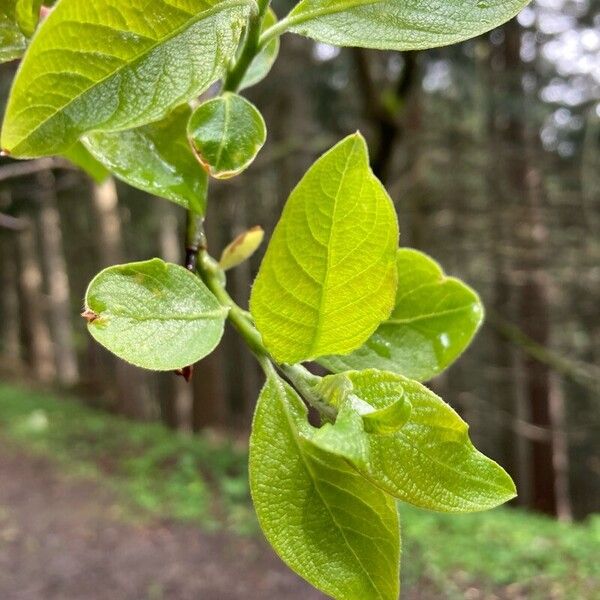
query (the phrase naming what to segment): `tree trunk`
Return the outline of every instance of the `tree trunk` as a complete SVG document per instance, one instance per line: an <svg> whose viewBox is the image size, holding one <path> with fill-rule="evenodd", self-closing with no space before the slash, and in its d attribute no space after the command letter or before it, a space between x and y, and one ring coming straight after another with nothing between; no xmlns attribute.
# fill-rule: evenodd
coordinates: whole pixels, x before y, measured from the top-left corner
<svg viewBox="0 0 600 600"><path fill-rule="evenodd" d="M43 280L42 271L40 267L34 224L32 220L27 217L22 217L27 224L26 228L17 235L20 273L20 300L22 325L26 335L28 355L28 361L35 378L44 383L50 383L55 377L55 365L52 342L47 319L47 307L42 288Z"/></svg>
<svg viewBox="0 0 600 600"><path fill-rule="evenodd" d="M522 87L522 65L520 57L521 39L521 28L515 20L505 26L505 66L508 78L508 91L524 101L519 111L514 109L508 119L505 133L507 146L506 176L519 203L515 210L517 220L514 229L517 242L517 306L521 331L541 346L549 345L550 333L548 290L549 285L545 271L545 261L544 250L548 234L543 213L545 191L542 176L535 163L534 153L540 149L536 132L530 131L526 124L527 106ZM528 403L530 423L547 431L549 435L531 440L531 506L536 510L557 516L557 475L555 467L555 428L550 407L551 395L550 369L547 365L526 354L523 358L524 389Z"/></svg>
<svg viewBox="0 0 600 600"><path fill-rule="evenodd" d="M162 421L171 429L184 428L191 429L191 413L193 398L193 388L188 382L172 373L160 373L160 400ZM156 199L156 207L158 219L161 256L165 261L181 265L182 257L182 245L178 228L177 207L165 200Z"/></svg>
<svg viewBox="0 0 600 600"><path fill-rule="evenodd" d="M73 340L73 327L70 302L71 298L69 279L63 245L61 224L56 195L54 177L50 170L39 174L36 179L38 184L40 236L43 263L45 270L51 331L55 349L56 369L58 381L64 386L73 386L79 379L79 368Z"/></svg>
<svg viewBox="0 0 600 600"><path fill-rule="evenodd" d="M97 229L97 240L99 258L102 268L124 262L124 251L122 237L121 219L119 214L117 190L114 179L108 178L103 184L94 184L92 196L92 207ZM141 370L128 364L116 357L110 357L110 369L114 374L117 397L114 404L114 410L128 417L135 418L144 417L146 413L143 399L148 390L144 375Z"/></svg>
<svg viewBox="0 0 600 600"><path fill-rule="evenodd" d="M15 250L16 237L19 233L0 236L0 254L1 260L0 285L2 301L2 310L0 320L2 327L2 352L5 364L12 369L18 369L21 365L20 315L18 288L18 279L17 258Z"/></svg>

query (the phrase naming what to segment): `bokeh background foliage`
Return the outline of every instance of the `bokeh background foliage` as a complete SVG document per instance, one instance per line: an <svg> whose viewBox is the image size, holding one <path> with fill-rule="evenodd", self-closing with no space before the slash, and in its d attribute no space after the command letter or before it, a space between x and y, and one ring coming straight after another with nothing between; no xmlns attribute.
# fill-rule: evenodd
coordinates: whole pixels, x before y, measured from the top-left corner
<svg viewBox="0 0 600 600"><path fill-rule="evenodd" d="M239 178L213 184L207 224L211 250L216 255L235 235L259 223L270 236L285 199L316 156L359 127L369 143L373 169L388 188L400 218L401 244L424 250L481 294L488 316L472 348L431 386L466 418L476 446L508 468L520 492L513 506L487 514L451 518L404 508L404 594L418 598L593 598L599 577L593 557L598 555L600 478L599 424L600 356L600 0L536 0L508 25L459 46L420 52L377 52L339 48L287 35L270 77L246 92L265 117L270 137L252 167ZM191 385L172 375L143 372L114 359L89 337L79 314L86 285L103 266L156 256L182 263L183 210L112 180L97 184L63 160L43 159L22 163L0 158L0 376L11 384L0 387L1 481L17 481L0 494L0 556L27 557L14 549L35 532L15 531L15 498L44 496L44 478L13 477L11 456L21 464L41 460L67 491L80 477L108 492L118 527L164 528L178 541L178 523L186 523L206 546L241 535L251 541L258 530L248 499L245 447L250 418L262 379L246 350L228 329L223 346L196 366ZM268 588L259 557L246 574L247 588L286 597L309 592L270 562L278 587ZM246 304L262 253L228 273L229 283L238 302ZM141 597L171 593L170 580L129 577L148 586ZM15 63L0 67L0 106L4 106ZM216 594L197 578L210 577L203 571L188 578L193 590ZM260 543L248 541L249 555L263 557ZM10 580L0 577L0 589L10 596ZM55 567L51 564L37 579L47 581ZM117 582L113 597L128 597ZM281 15L288 7L283 1L274 8Z"/></svg>

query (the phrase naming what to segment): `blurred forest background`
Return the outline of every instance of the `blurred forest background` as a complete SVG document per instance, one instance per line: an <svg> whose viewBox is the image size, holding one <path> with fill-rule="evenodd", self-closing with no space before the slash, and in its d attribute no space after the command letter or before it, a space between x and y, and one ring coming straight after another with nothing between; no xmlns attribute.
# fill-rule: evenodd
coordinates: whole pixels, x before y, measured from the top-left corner
<svg viewBox="0 0 600 600"><path fill-rule="evenodd" d="M374 170L389 190L399 212L402 245L422 249L440 261L449 274L460 276L482 294L487 310L486 324L464 357L431 385L468 420L476 446L506 467L519 485L517 504L567 520L600 510L600 0L537 0L509 24L482 37L457 46L416 53L377 52L337 48L285 35L278 60L270 76L247 94L265 115L270 139L252 168L238 179L214 185L207 223L210 248L215 255L238 233L261 224L270 235L288 193L317 155L357 127L367 136ZM182 260L184 210L110 180L99 185L59 158L18 163L5 158L0 161L0 377L10 381L37 382L45 387L72 392L89 405L142 421L163 421L169 428L197 432L208 428L239 437L246 435L262 378L252 358L230 330L219 350L196 366L190 385L172 374L151 374L120 363L91 339L80 316L85 287L98 270L110 264L159 256L174 263ZM261 254L230 273L229 283L236 299L245 305ZM0 71L0 99L3 106L16 65L6 65ZM288 6L275 2L275 10L281 15Z"/></svg>

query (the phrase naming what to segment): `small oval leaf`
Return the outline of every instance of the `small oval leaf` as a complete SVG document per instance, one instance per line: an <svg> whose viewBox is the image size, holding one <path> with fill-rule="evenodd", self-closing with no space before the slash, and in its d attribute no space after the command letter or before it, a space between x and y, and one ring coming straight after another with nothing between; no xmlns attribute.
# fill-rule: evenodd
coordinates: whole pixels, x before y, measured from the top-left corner
<svg viewBox="0 0 600 600"><path fill-rule="evenodd" d="M199 278L184 268L158 259L110 267L100 272L91 282L86 293L85 312L90 333L99 343L124 360L142 368L157 370L176 370L192 364L209 354L216 347L222 336L227 312Z"/></svg>
<svg viewBox="0 0 600 600"><path fill-rule="evenodd" d="M266 127L263 117L253 104L237 94L226 92L220 96L203 103L193 112L188 125L188 136L199 161L208 174L217 179L231 178L246 169L252 162L266 141Z"/></svg>
<svg viewBox="0 0 600 600"><path fill-rule="evenodd" d="M119 178L132 186L176 203L199 214L204 214L206 197L207 181L206 173L200 168L190 147L186 135L187 123L192 112L188 105L184 105L174 110L165 118L160 121L137 128L118 132L97 132L83 138L83 142L91 154Z"/></svg>

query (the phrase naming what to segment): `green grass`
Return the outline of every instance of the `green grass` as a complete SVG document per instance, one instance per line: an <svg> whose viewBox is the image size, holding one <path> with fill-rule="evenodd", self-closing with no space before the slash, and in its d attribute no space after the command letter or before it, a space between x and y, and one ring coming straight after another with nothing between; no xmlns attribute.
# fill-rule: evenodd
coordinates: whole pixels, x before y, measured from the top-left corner
<svg viewBox="0 0 600 600"><path fill-rule="evenodd" d="M205 435L192 437L174 433L157 424L134 423L87 408L78 402L0 384L0 433L28 451L43 454L58 462L66 473L99 478L119 494L130 515L149 514L168 519L191 521L205 528L225 528L238 533L251 534L258 530L251 507L247 479L246 453L229 442ZM595 600L600 594L600 515L576 525L561 524L547 518L515 510L501 509L470 515L442 515L402 506L403 542L403 577L405 590L418 583L431 590L431 596L445 600L462 600L466 598L520 598L530 600Z"/></svg>
<svg viewBox="0 0 600 600"><path fill-rule="evenodd" d="M61 463L64 470L70 474L97 477L117 491L127 507L164 518L197 522L205 528L223 527L239 533L252 533L258 530L251 506L247 478L247 455L227 440L219 440L209 436L193 436L175 433L158 424L133 422L91 409L72 399L59 399L52 395L21 389L0 384L0 433L33 452L47 456Z"/></svg>

